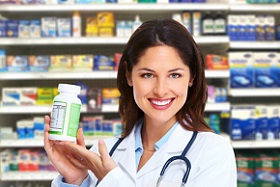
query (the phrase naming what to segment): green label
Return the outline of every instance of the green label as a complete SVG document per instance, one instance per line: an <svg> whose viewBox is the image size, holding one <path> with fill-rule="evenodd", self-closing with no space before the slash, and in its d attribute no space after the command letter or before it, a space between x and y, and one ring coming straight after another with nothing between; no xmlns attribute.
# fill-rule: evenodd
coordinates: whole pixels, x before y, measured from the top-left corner
<svg viewBox="0 0 280 187"><path fill-rule="evenodd" d="M77 135L77 131L79 126L79 122L80 114L81 105L79 104L72 103L70 107L69 121L68 123L67 136L69 136L76 137Z"/></svg>

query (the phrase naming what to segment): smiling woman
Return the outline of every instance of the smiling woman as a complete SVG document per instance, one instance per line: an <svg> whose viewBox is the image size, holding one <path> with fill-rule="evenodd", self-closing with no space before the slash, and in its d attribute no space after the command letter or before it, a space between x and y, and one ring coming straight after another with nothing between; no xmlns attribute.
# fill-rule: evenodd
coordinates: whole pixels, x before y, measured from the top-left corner
<svg viewBox="0 0 280 187"><path fill-rule="evenodd" d="M204 120L204 110L206 102L206 82L204 72L204 62L200 50L187 30L179 22L169 19L157 19L145 22L134 32L124 49L120 62L117 79L118 88L121 94L120 98L119 111L124 127L124 131L121 138L112 138L100 141L89 150L86 149L81 129L78 130L77 144L69 142L53 142L48 139L49 117L46 117L45 148L51 160L60 174L52 183L52 187L71 187L77 186L85 187L92 186L106 187L110 186L119 187L127 186L132 187L178 186L199 187L237 187L235 156L229 141L214 133Z"/></svg>

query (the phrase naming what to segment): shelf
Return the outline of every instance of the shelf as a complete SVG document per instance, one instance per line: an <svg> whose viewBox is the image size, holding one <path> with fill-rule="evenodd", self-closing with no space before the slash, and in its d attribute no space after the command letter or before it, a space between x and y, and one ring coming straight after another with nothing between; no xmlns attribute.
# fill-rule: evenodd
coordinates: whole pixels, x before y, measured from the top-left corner
<svg viewBox="0 0 280 187"><path fill-rule="evenodd" d="M0 114L36 114L34 113L41 114L50 114L51 110L51 106L1 106L0 109ZM228 103L208 103L207 102L205 111L216 111L229 110L230 108L230 104ZM100 112L105 113L118 112L118 105L103 104ZM88 111L86 105L83 105L81 109L81 113L91 113L91 111ZM98 111L93 111L93 113L96 113Z"/></svg>
<svg viewBox="0 0 280 187"><path fill-rule="evenodd" d="M267 11L268 12L276 12L276 13L280 11L280 4L248 4L245 2L239 2L241 3L230 4L229 6L229 10L232 11L247 12L263 12Z"/></svg>
<svg viewBox="0 0 280 187"><path fill-rule="evenodd" d="M5 172L0 174L1 176L0 182L1 181L50 181L54 179L58 174L58 172L50 171L46 171L28 172L23 172L16 171L12 172Z"/></svg>
<svg viewBox="0 0 280 187"><path fill-rule="evenodd" d="M229 111L230 109L230 103L226 102L224 103L207 103L205 109L206 112L209 111L207 112L212 111L210 112L219 111Z"/></svg>
<svg viewBox="0 0 280 187"><path fill-rule="evenodd" d="M2 46L11 46L32 45L74 45L72 44L79 45L122 45L126 44L129 38L127 37L76 37L78 38L70 37L64 38L60 37L48 38L41 37L39 38L0 38L0 42ZM228 36L202 36L198 37L194 37L195 41L199 44L205 44L222 43L226 43L230 42Z"/></svg>
<svg viewBox="0 0 280 187"><path fill-rule="evenodd" d="M79 45L104 45L102 44L111 45L115 45L126 44L129 38L125 37L69 37L65 38L61 37L47 38L41 37L39 38L0 38L0 41L1 45L11 46L30 45L74 45L72 44Z"/></svg>
<svg viewBox="0 0 280 187"><path fill-rule="evenodd" d="M231 140L230 135L225 133L221 133L221 137L222 136L227 140L231 142L233 148L236 149L259 149L257 148L263 149L276 148L280 148L280 140L258 140L260 141L254 140L245 140L235 141Z"/></svg>
<svg viewBox="0 0 280 187"><path fill-rule="evenodd" d="M232 145L234 149L250 149L263 148L267 149L272 148L280 148L280 140L264 140L260 141L254 140L249 141L248 140L244 141L231 141Z"/></svg>
<svg viewBox="0 0 280 187"><path fill-rule="evenodd" d="M229 78L229 70L205 70L205 77L208 78Z"/></svg>
<svg viewBox="0 0 280 187"><path fill-rule="evenodd" d="M117 71L94 71L86 72L68 71L64 71L62 72L5 72L0 73L0 80L32 80L41 79L45 80L62 79L109 79L113 79L117 78Z"/></svg>
<svg viewBox="0 0 280 187"><path fill-rule="evenodd" d="M229 48L234 49L261 49L263 50L268 49L272 49L279 50L280 46L280 41L230 41L229 44Z"/></svg>
<svg viewBox="0 0 280 187"><path fill-rule="evenodd" d="M44 145L43 139L3 139L1 140L0 138L0 148L21 148L27 147L32 148L43 147ZM97 144L97 142L99 139L103 139L110 138L109 136L97 136L99 137L91 136L85 136L85 145L88 146L92 146L93 144Z"/></svg>
<svg viewBox="0 0 280 187"><path fill-rule="evenodd" d="M230 141L234 149L241 149L268 148L280 148L280 140L261 140L263 141L252 140L232 141L229 135L223 133L221 134L226 140ZM27 147L31 148L38 147L44 147L43 140L37 139L22 139L20 140L0 140L0 147L3 148L16 148ZM101 136L95 137L93 136L89 137L85 136L85 144L90 147L98 142L99 139L103 139L110 138L109 136Z"/></svg>
<svg viewBox="0 0 280 187"><path fill-rule="evenodd" d="M34 113L41 114L50 114L51 110L51 106L45 105L47 106L1 106L0 109L0 114L36 114ZM118 110L118 105L113 105L106 104L102 105L102 108L100 112L104 113L109 112L117 112ZM81 109L81 113L91 113L91 111L88 111L86 105L82 105ZM98 112L97 110L96 112Z"/></svg>
<svg viewBox="0 0 280 187"><path fill-rule="evenodd" d="M141 12L148 12L161 11L159 12L168 11L173 11L178 10L176 11L195 10L228 10L229 8L228 3L175 3L161 4L143 3L139 4L135 3L130 3L126 4L72 4L62 5L56 4L50 5L52 4L40 5L0 5L0 11L5 12L57 12L57 11L61 12L82 11L111 11L118 12L116 11L136 12L134 11Z"/></svg>
<svg viewBox="0 0 280 187"><path fill-rule="evenodd" d="M0 80L46 80L67 79L96 79L116 79L117 77L117 71L92 71L88 72L68 71L65 71L61 72L0 72ZM228 78L229 76L229 70L206 70L205 73L206 78Z"/></svg>
<svg viewBox="0 0 280 187"><path fill-rule="evenodd" d="M280 88L269 88L271 89L265 88L255 88L237 89L233 89L233 88L229 90L229 94L232 96L237 97L261 97L259 96L267 97L272 96L276 97L280 97Z"/></svg>
<svg viewBox="0 0 280 187"><path fill-rule="evenodd" d="M51 106L45 105L47 106L1 106L0 109L0 114L36 114L34 113L41 114L50 114L51 112ZM81 108L81 113L83 113L87 112L87 108L84 104Z"/></svg>

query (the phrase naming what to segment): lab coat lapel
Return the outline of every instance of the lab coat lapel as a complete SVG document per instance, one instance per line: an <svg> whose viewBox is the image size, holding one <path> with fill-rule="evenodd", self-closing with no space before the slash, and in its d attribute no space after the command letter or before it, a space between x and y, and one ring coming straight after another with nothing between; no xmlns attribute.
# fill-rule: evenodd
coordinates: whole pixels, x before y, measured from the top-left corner
<svg viewBox="0 0 280 187"><path fill-rule="evenodd" d="M122 142L117 148L115 151L116 153L114 154L119 155L118 164L124 172L125 171L134 181L136 178L136 170L135 151L135 146L134 131L133 129L131 134L122 141Z"/></svg>
<svg viewBox="0 0 280 187"><path fill-rule="evenodd" d="M163 166L166 161L173 156L181 154L191 137L192 133L186 134L186 130L179 124L174 131L170 137L166 144L157 151L154 154L150 159L141 169L136 176L140 177L146 174Z"/></svg>

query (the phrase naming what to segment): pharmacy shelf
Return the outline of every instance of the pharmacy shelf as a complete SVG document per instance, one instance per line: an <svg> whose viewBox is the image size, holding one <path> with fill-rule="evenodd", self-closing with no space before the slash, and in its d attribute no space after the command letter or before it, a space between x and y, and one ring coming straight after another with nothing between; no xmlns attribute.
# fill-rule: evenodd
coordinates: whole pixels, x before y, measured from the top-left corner
<svg viewBox="0 0 280 187"><path fill-rule="evenodd" d="M43 171L25 172L14 171L10 172L4 172L0 174L1 177L0 181L50 181L54 179L58 174L58 172L50 171Z"/></svg>
<svg viewBox="0 0 280 187"><path fill-rule="evenodd" d="M234 97L271 97L269 96L276 97L280 97L280 88L269 88L271 89L265 88L255 88L237 89L233 89L233 88L229 90L229 95L233 96Z"/></svg>
<svg viewBox="0 0 280 187"><path fill-rule="evenodd" d="M51 106L45 105L47 106L1 106L0 109L0 114L50 114L51 110ZM117 112L118 110L118 105L117 105L106 104L102 105L102 108L100 112L104 113ZM85 113L98 112L100 111L93 111L87 110L87 106L86 105L82 105L81 109L81 113Z"/></svg>
<svg viewBox="0 0 280 187"><path fill-rule="evenodd" d="M36 114L50 114L51 110L51 106L3 106L1 107L0 108L0 114ZM220 111L229 110L230 108L230 104L228 103L208 103L207 102L205 111ZM103 104L100 112L104 113L117 112L118 112L118 105L108 104ZM86 113L97 112L99 111L93 111L87 110L87 108L84 104L81 109L81 113Z"/></svg>
<svg viewBox="0 0 280 187"><path fill-rule="evenodd" d="M230 72L229 74L229 70L205 70L205 77L208 78L229 78Z"/></svg>
<svg viewBox="0 0 280 187"><path fill-rule="evenodd" d="M61 37L50 38L46 38L40 37L42 38L0 38L0 42L2 46L15 46L30 45L34 46L39 45L90 45L122 45L126 44L129 38L127 37L69 37L65 38ZM218 44L226 43L230 42L228 36L201 36L199 37L194 37L195 41L199 44Z"/></svg>
<svg viewBox="0 0 280 187"><path fill-rule="evenodd" d="M229 44L229 48L234 49L261 49L263 50L268 49L272 49L279 50L280 46L280 41L247 41L230 41Z"/></svg>
<svg viewBox="0 0 280 187"><path fill-rule="evenodd" d="M60 72L4 72L0 73L0 80L42 80L65 79L69 80L70 79L76 79L74 80L81 79L113 79L117 78L117 71L91 71L87 72L69 71L62 71Z"/></svg>
<svg viewBox="0 0 280 187"><path fill-rule="evenodd" d="M0 148L22 148L26 147L33 148L43 147L44 145L43 139L33 139L29 138L31 139L0 139ZM90 136L85 136L85 145L87 146L91 146L97 143L99 139L103 139L110 138L110 136Z"/></svg>
<svg viewBox="0 0 280 187"><path fill-rule="evenodd" d="M230 141L234 149L246 149L251 148L249 149L262 148L280 148L280 140L258 140L260 141L254 140L247 140L233 141L231 140L229 135L224 133L221 134L226 140ZM43 140L41 139L25 139L9 140L3 139L1 140L0 141L0 148L18 148L27 147L31 148L38 147L43 147L44 145ZM103 139L112 138L109 136L99 136L97 137L93 136L89 137L85 136L85 145L90 147L98 142L99 139Z"/></svg>
<svg viewBox="0 0 280 187"><path fill-rule="evenodd" d="M280 141L279 139L277 140L242 140L235 141L231 140L230 135L225 133L221 133L221 137L222 136L231 143L232 147L235 149L263 149L276 148L280 148Z"/></svg>
<svg viewBox="0 0 280 187"><path fill-rule="evenodd" d="M230 109L230 103L226 102L222 103L207 103L205 109L206 112L210 112L221 111L229 111Z"/></svg>
<svg viewBox="0 0 280 187"><path fill-rule="evenodd" d="M173 11L178 10L176 11L197 10L228 10L229 8L228 3L172 3L166 4L164 3L160 4L142 3L136 4L138 3L129 3L125 4L72 4L62 5L56 4L50 5L52 4L40 5L0 5L0 11L5 12L55 12L59 11L60 12L83 11L112 11L116 12L119 11L124 12L122 11L131 12L151 12L158 11L162 12L167 11Z"/></svg>
<svg viewBox="0 0 280 187"><path fill-rule="evenodd" d="M234 149L256 149L261 148L265 149L274 148L280 148L280 140L253 140L247 141L249 140L244 140L242 141L231 141L231 143Z"/></svg>
<svg viewBox="0 0 280 187"><path fill-rule="evenodd" d="M252 12L266 12L264 11L270 12L274 12L278 13L280 10L280 4L248 4L245 2L241 2L239 3L230 4L229 6L229 10L232 11L247 12L245 13Z"/></svg>
<svg viewBox="0 0 280 187"><path fill-rule="evenodd" d="M0 75L0 80L45 80L68 79L66 80L72 79L76 79L74 80L81 79L116 79L117 77L117 71L89 71L85 72L79 71L62 71L60 72L1 72ZM229 71L227 70L206 70L205 73L206 78L228 78L229 76Z"/></svg>

